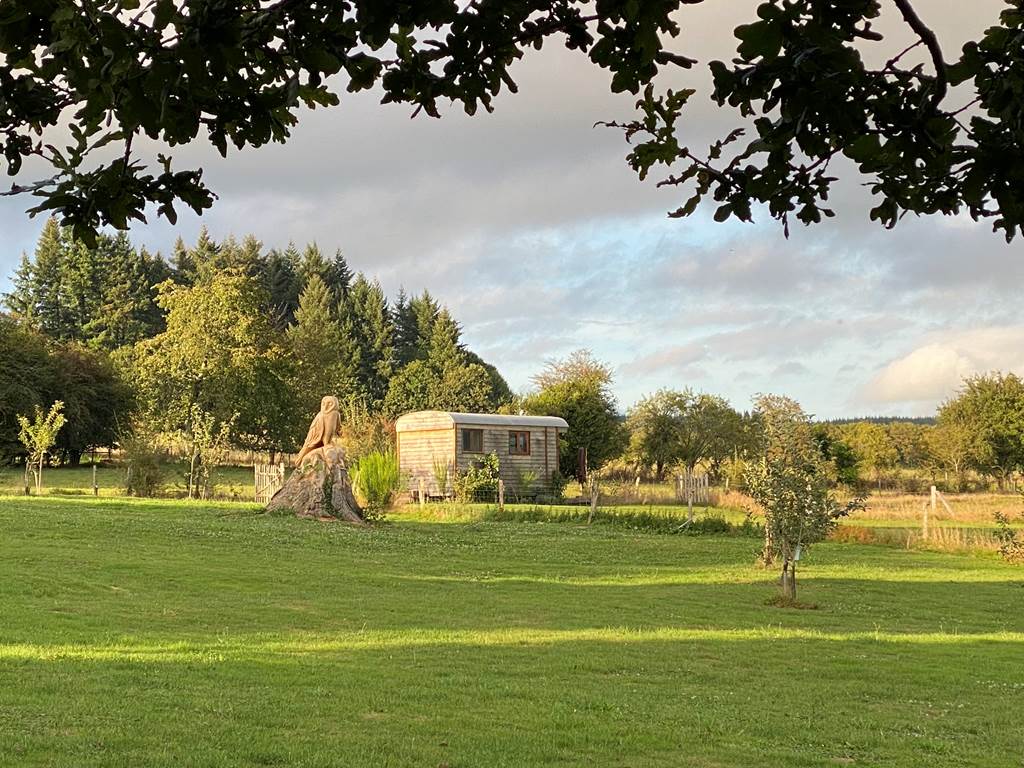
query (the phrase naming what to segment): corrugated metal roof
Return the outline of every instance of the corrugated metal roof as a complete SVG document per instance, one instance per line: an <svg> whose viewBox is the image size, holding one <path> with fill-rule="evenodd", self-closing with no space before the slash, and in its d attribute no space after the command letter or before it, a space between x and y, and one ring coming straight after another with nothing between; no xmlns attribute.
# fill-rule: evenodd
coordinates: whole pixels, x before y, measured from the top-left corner
<svg viewBox="0 0 1024 768"><path fill-rule="evenodd" d="M452 420L453 425L473 425L507 427L554 427L561 430L568 430L568 423L561 417L521 415L489 414L460 413L454 412L420 411L403 415L396 422L396 431L405 431L404 426L414 417L428 415L446 416Z"/></svg>

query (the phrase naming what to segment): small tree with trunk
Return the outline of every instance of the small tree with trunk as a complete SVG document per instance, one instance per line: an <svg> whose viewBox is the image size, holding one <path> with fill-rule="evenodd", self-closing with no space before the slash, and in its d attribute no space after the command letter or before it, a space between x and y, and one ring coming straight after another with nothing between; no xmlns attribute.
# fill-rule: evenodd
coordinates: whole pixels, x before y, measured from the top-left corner
<svg viewBox="0 0 1024 768"><path fill-rule="evenodd" d="M765 562L781 561L781 587L784 600L791 603L796 601L796 562L810 545L825 538L839 519L861 504L859 498L844 505L835 500L831 490L834 478L834 467L822 455L814 438L811 421L797 402L789 398L768 395L758 397L755 403L764 432L762 458L749 466L746 477L749 493L764 510L766 533Z"/></svg>
<svg viewBox="0 0 1024 768"><path fill-rule="evenodd" d="M34 475L36 492L41 492L43 466L47 454L56 442L58 433L65 423L65 417L63 413L64 403L56 400L46 414L36 405L34 419L31 423L26 416L21 415L17 417L20 428L19 438L28 451L27 461Z"/></svg>

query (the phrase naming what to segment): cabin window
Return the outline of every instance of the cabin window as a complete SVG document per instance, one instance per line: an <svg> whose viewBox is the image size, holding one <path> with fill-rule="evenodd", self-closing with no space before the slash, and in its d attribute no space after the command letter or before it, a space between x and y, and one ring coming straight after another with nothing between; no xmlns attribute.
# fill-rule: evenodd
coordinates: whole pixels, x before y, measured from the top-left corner
<svg viewBox="0 0 1024 768"><path fill-rule="evenodd" d="M483 453L483 429L462 429L462 450L466 453Z"/></svg>
<svg viewBox="0 0 1024 768"><path fill-rule="evenodd" d="M527 431L510 431L509 435L508 450L510 455L530 455L530 433Z"/></svg>

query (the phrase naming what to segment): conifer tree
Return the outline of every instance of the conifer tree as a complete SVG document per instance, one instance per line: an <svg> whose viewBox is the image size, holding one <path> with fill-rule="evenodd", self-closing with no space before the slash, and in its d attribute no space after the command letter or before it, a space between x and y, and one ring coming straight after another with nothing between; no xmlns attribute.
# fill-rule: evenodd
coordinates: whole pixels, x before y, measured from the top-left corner
<svg viewBox="0 0 1024 768"><path fill-rule="evenodd" d="M337 301L342 300L347 294L350 289L354 275L340 249L337 249L333 258L329 265L327 276L325 282L334 294Z"/></svg>
<svg viewBox="0 0 1024 768"><path fill-rule="evenodd" d="M415 315L409 298L404 289L400 287L393 311L395 329L395 368L401 368L420 357L420 352L418 344L418 328Z"/></svg>
<svg viewBox="0 0 1024 768"><path fill-rule="evenodd" d="M59 339L67 324L64 304L61 300L65 241L61 230L55 219L50 218L44 227L37 244L34 256L29 292L31 296L30 302L33 307L37 326L44 334Z"/></svg>
<svg viewBox="0 0 1024 768"><path fill-rule="evenodd" d="M194 281L209 280L221 269L220 259L222 247L212 239L208 230L205 225L201 227L195 246L190 251L191 260L194 265L195 274Z"/></svg>
<svg viewBox="0 0 1024 768"><path fill-rule="evenodd" d="M4 303L13 316L33 326L37 324L36 309L36 296L34 286L34 265L27 253L23 252L19 264L12 281L15 288L9 293L4 295Z"/></svg>
<svg viewBox="0 0 1024 768"><path fill-rule="evenodd" d="M177 284L189 286L194 284L196 277L196 265L192 254L187 247L183 239L179 236L176 240L171 257L172 278Z"/></svg>
<svg viewBox="0 0 1024 768"><path fill-rule="evenodd" d="M294 263L286 254L274 249L267 256L262 274L262 279L270 301L270 313L275 325L279 329L283 329L292 323L298 306L301 282Z"/></svg>
<svg viewBox="0 0 1024 768"><path fill-rule="evenodd" d="M335 314L333 295L319 275L312 273L301 295L294 322L286 331L287 345L295 366L294 392L301 398L301 412L307 415L318 408L321 397L330 393L342 399L356 392L358 369L354 361L354 340L345 334Z"/></svg>
<svg viewBox="0 0 1024 768"><path fill-rule="evenodd" d="M354 336L359 354L359 386L370 404L380 404L386 395L390 378L394 370L394 327L387 301L380 285L377 281L370 282L361 272L355 279L342 306L344 318L351 321L351 331Z"/></svg>

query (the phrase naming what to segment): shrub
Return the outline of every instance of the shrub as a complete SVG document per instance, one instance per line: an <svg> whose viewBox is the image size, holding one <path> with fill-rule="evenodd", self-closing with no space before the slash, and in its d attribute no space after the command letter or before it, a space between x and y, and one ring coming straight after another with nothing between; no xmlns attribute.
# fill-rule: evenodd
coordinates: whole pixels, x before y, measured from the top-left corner
<svg viewBox="0 0 1024 768"><path fill-rule="evenodd" d="M363 456L350 466L350 476L353 488L364 508L366 515L369 519L380 519L391 505L401 486L398 460L394 451L373 451Z"/></svg>
<svg viewBox="0 0 1024 768"><path fill-rule="evenodd" d="M538 474L535 470L529 469L525 469L519 472L517 486L518 496L522 498L533 498L536 494L535 489L535 485L538 479Z"/></svg>
<svg viewBox="0 0 1024 768"><path fill-rule="evenodd" d="M998 549L1000 554L1006 561L1017 564L1024 564L1024 540L1018 536L1019 531L1013 528L1007 515L997 511L994 516L998 527L995 536L998 542Z"/></svg>
<svg viewBox="0 0 1024 768"><path fill-rule="evenodd" d="M474 466L464 472L456 473L453 484L456 497L460 502L465 503L476 501L489 501L494 499L497 493L499 474L499 461L496 454L492 453L486 455Z"/></svg>
<svg viewBox="0 0 1024 768"><path fill-rule="evenodd" d="M167 456L158 436L154 431L142 424L137 424L129 431L121 435L119 442L126 469L125 490L129 496L150 497L156 496L166 477L164 469Z"/></svg>
<svg viewBox="0 0 1024 768"><path fill-rule="evenodd" d="M346 459L352 464L358 463L361 458L375 452L383 454L394 450L395 444L394 424L381 414L371 411L362 400L353 399L342 405L341 442L346 452Z"/></svg>

